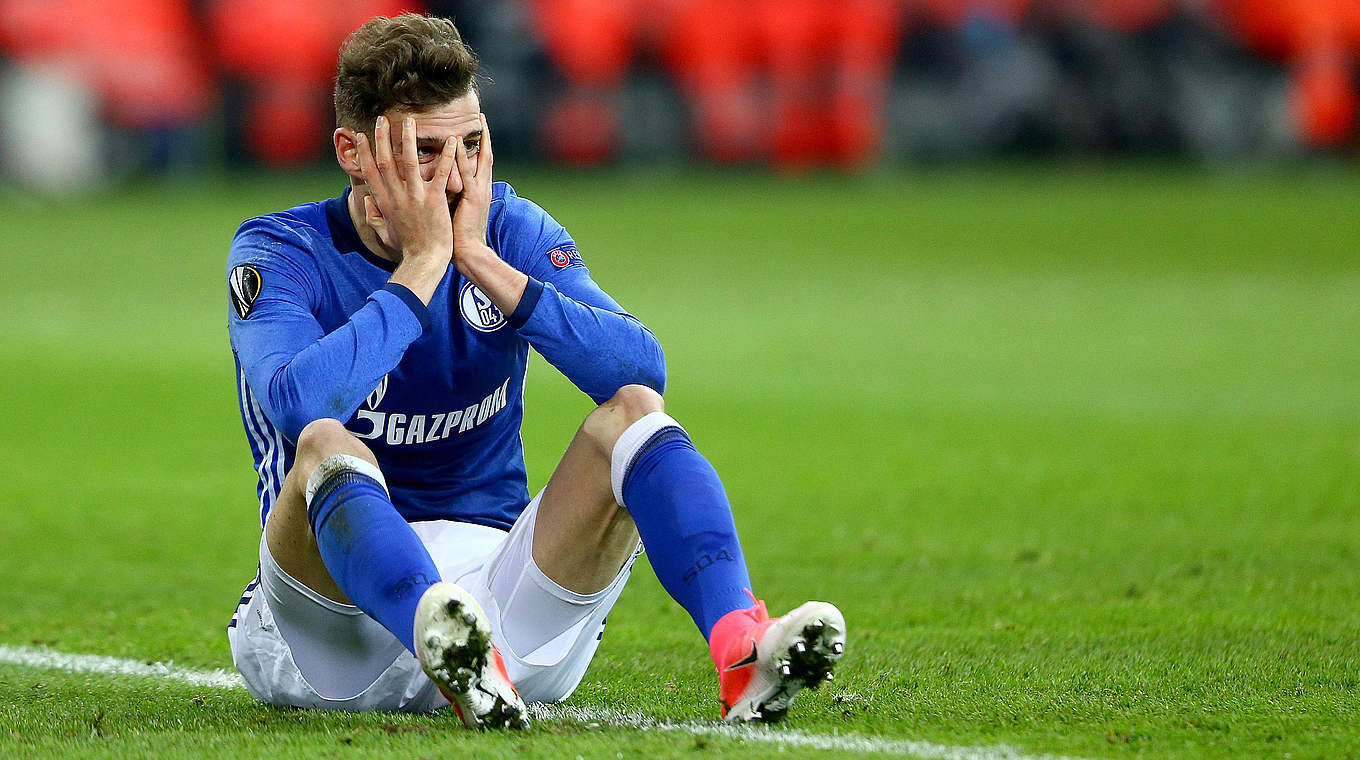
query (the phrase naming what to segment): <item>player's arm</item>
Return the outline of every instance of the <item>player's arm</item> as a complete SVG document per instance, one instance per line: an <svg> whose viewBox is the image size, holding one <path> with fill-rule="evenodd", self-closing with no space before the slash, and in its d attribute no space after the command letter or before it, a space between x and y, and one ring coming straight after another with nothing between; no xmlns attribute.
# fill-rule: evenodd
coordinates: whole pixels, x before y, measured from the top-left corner
<svg viewBox="0 0 1360 760"><path fill-rule="evenodd" d="M308 269L309 259L303 240L286 225L266 217L247 222L236 235L228 262L234 307L229 324L230 339L249 386L270 419L292 441L310 421L323 418L348 419L386 373L396 367L409 345L421 335L430 318L424 303L406 287L393 282L376 292L340 326L327 334L312 313L318 274Z"/></svg>
<svg viewBox="0 0 1360 760"><path fill-rule="evenodd" d="M510 316L510 323L540 354L597 403L607 400L621 387L631 384L645 385L661 393L665 392L666 372L664 355L659 341L640 321L628 313L597 285L583 266L574 266L541 279L531 278L518 307Z"/></svg>
<svg viewBox="0 0 1360 760"><path fill-rule="evenodd" d="M459 151L457 159L463 190L452 220L454 235L454 264L464 276L478 286L510 320L512 327L555 367L599 404L626 384L643 384L663 393L665 384L665 359L655 336L598 287L581 266L572 271L538 279L506 262L487 244L488 220L492 195L493 154L489 130L483 117L481 142L475 160ZM559 225L534 205L535 219L525 219L510 235L537 242L543 263L553 244L571 240ZM536 220L538 229L525 227Z"/></svg>
<svg viewBox="0 0 1360 760"><path fill-rule="evenodd" d="M487 243L488 222L493 192L493 167L494 159L489 128L482 115L481 136L475 159L458 150L455 158L462 188L451 222L453 237L453 262L461 274L473 283L506 315L514 312L528 285L529 277L502 260Z"/></svg>
<svg viewBox="0 0 1360 760"><path fill-rule="evenodd" d="M292 441L307 423L322 418L348 419L386 373L396 367L410 343L417 339L429 323L428 303L448 269L452 248L452 227L444 189L455 164L456 141L447 141L430 180L420 175L414 125L409 119L402 126L400 155L393 155L387 118L377 120L373 147L363 133L356 135L358 161L369 191L363 198L366 217L387 247L401 256L388 285L376 292L340 327L326 335L313 316L310 289L318 280L316 273L301 271L306 243L281 224L259 220L244 227L234 243L232 259L250 268L258 280L251 305L237 311L231 325L231 339L248 381L268 415Z"/></svg>
<svg viewBox="0 0 1360 760"><path fill-rule="evenodd" d="M492 192L493 155L489 130L483 117L481 143L475 160L459 152L457 159L463 190L453 218L454 262L462 274L478 286L509 319L513 326L539 353L596 402L601 404L626 384L642 384L664 393L665 381L664 355L654 335L599 288L583 267L572 267L573 271L556 271L546 265L548 252L564 242L571 243L563 228L535 206L509 235L522 240L537 240L538 261L524 263L525 272L504 261L487 243L488 221Z"/></svg>

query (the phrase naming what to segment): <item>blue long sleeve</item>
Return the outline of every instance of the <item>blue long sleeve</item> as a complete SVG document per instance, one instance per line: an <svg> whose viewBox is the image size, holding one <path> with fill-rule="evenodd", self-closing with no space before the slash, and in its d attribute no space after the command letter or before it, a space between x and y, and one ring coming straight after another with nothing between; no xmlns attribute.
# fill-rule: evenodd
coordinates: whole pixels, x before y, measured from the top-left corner
<svg viewBox="0 0 1360 760"><path fill-rule="evenodd" d="M531 280L514 314L509 315L511 327L558 370L597 403L603 403L625 384L642 384L664 393L666 381L665 360L659 341L640 321L628 313L593 280L575 243L564 227L534 202L518 196L512 187L498 182L487 239L510 264L529 276Z"/></svg>
<svg viewBox="0 0 1360 760"><path fill-rule="evenodd" d="M387 290L380 290L340 328L307 344L287 361L283 361L283 349L304 333L277 331L270 347L275 350L250 362L250 346L237 348L252 387L264 389L261 404L291 442L309 422L322 418L349 419L386 373L397 365L409 344L421 335L420 323L403 300Z"/></svg>
<svg viewBox="0 0 1360 760"><path fill-rule="evenodd" d="M256 268L263 285L246 319L234 314L229 325L232 345L248 381L264 411L287 439L293 442L306 424L320 418L348 419L388 372L395 368L411 343L421 336L429 317L424 305L403 286L392 284L374 292L344 323L326 333L309 306L311 280L300 269L293 257L278 255L279 246L291 243L286 227L258 227L238 235L233 247L232 264Z"/></svg>
<svg viewBox="0 0 1360 760"><path fill-rule="evenodd" d="M666 378L664 355L658 340L640 321L621 310L588 276L574 278L564 283L577 297L562 292L552 283L532 279L511 320L512 326L550 363L597 403L605 401L624 385L642 384L664 394Z"/></svg>

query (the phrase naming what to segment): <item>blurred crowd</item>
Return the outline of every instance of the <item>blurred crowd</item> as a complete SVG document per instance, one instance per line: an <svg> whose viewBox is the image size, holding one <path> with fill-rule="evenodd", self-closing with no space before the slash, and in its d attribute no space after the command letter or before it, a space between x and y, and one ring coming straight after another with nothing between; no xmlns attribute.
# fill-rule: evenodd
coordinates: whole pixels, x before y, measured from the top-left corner
<svg viewBox="0 0 1360 760"><path fill-rule="evenodd" d="M0 148L12 172L36 172L42 182L79 184L100 173L134 170L175 171L208 162L292 167L326 160L329 153L331 75L339 42L368 17L417 10L452 17L484 62L483 100L501 155L583 165L619 160L705 160L716 163L858 167L882 160L925 160L1015 153L1164 153L1216 158L1352 149L1356 140L1360 0L500 0L0 0Z"/></svg>

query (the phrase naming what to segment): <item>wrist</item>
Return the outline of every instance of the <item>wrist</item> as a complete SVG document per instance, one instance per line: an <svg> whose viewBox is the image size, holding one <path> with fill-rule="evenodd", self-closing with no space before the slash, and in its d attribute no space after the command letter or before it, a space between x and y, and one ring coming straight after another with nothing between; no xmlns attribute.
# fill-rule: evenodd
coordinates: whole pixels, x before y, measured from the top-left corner
<svg viewBox="0 0 1360 760"><path fill-rule="evenodd" d="M432 270L445 266L449 263L452 246L443 247L437 245L429 245L413 246L409 248L403 247L400 251L399 265L408 265L415 268L428 269Z"/></svg>
<svg viewBox="0 0 1360 760"><path fill-rule="evenodd" d="M488 264L501 261L494 251L483 242L480 241L465 245L454 244L454 262L458 267L460 271L467 275L469 270L475 271L487 269Z"/></svg>
<svg viewBox="0 0 1360 760"><path fill-rule="evenodd" d="M475 285L507 315L514 312L530 278L504 261L488 246L482 244L463 250L456 250L455 264L459 272Z"/></svg>
<svg viewBox="0 0 1360 760"><path fill-rule="evenodd" d="M423 302L428 305L448 269L448 261L430 257L424 258L416 258L404 257L393 272L388 281L405 286Z"/></svg>

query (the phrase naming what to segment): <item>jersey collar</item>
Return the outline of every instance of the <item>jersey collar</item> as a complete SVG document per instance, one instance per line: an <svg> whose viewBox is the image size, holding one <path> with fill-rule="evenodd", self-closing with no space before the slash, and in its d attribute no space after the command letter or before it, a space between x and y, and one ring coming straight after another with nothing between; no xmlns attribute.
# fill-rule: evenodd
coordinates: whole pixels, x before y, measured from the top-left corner
<svg viewBox="0 0 1360 760"><path fill-rule="evenodd" d="M342 254L359 253L366 261L388 272L395 271L397 264L375 254L366 247L359 235L348 212L348 200L353 188L346 187L341 196L327 200L325 207L326 216L334 245Z"/></svg>

